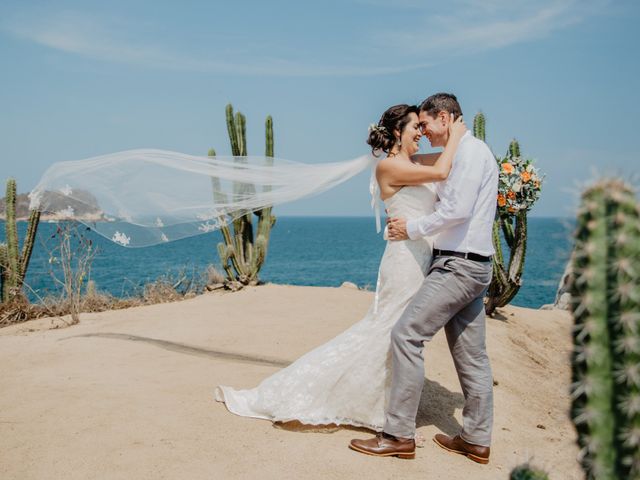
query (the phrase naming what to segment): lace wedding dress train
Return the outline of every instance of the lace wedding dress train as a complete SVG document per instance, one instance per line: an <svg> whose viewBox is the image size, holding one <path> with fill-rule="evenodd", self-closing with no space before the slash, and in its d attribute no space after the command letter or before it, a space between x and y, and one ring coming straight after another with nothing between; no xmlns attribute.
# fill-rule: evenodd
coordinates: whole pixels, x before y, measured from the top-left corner
<svg viewBox="0 0 640 480"><path fill-rule="evenodd" d="M390 331L421 284L431 263L432 241L427 239L388 242L381 261L375 299L364 318L336 337L302 356L290 365L267 378L253 389L237 390L227 386L218 386L215 391L216 400L225 403L229 411L238 415L284 422L296 420L306 425L349 425L381 431L384 423L384 412L391 381ZM436 197L434 186L426 185L404 187L384 203L391 217L413 218L433 211Z"/></svg>

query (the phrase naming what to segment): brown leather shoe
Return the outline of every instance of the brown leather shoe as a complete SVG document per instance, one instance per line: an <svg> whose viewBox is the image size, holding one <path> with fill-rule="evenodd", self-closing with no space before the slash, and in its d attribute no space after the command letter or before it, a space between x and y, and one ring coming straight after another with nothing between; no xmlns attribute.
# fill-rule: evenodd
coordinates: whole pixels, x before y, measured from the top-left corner
<svg viewBox="0 0 640 480"><path fill-rule="evenodd" d="M350 443L349 448L362 453L375 456L395 456L404 459L415 459L415 443L414 439L403 439L379 432L374 438L366 440L353 439Z"/></svg>
<svg viewBox="0 0 640 480"><path fill-rule="evenodd" d="M490 447L481 446L469 443L464 440L458 435L453 438L443 434L438 434L433 438L434 442L445 450L467 456L470 459L481 464L489 464Z"/></svg>

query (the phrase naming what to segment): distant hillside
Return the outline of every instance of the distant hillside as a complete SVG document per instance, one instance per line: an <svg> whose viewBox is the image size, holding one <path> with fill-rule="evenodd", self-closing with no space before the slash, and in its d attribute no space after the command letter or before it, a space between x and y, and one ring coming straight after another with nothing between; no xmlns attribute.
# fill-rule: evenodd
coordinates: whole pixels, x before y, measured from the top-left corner
<svg viewBox="0 0 640 480"><path fill-rule="evenodd" d="M42 220L54 220L62 218L65 215L57 214L56 212L68 211L69 208L73 209L73 214L75 219L90 220L97 221L103 219L103 215L94 196L85 191L77 190L73 192L73 197L67 196L59 192L45 192L44 197L49 207L47 212L42 215ZM27 193L17 194L16 203L16 215L18 220L23 220L28 219L30 200ZM6 210L6 197L0 200L0 219L6 219L5 208Z"/></svg>

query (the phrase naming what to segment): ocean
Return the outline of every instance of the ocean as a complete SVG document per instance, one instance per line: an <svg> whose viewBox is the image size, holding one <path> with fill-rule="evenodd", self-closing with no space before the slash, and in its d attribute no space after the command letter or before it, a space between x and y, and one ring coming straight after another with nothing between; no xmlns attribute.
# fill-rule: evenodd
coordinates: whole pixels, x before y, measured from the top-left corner
<svg viewBox="0 0 640 480"><path fill-rule="evenodd" d="M337 287L346 281L371 290L375 289L379 261L384 251L385 241L375 231L374 217L279 217L272 232L267 258L260 275L261 281L282 284ZM210 264L221 270L216 246L221 240L220 232L212 232L198 236L151 247L131 249L115 244L84 228L80 231L90 239L98 250L91 269L91 277L96 283L98 290L120 297L140 294L145 284L160 278L176 281L183 276L199 281ZM571 227L568 219L552 218L529 218L527 251L523 286L511 304L525 307L536 308L554 301L556 291L571 250ZM53 271L61 278L61 272L50 261L51 254L59 243L58 237L52 238L58 225L51 223L41 223L26 281L30 298L36 300L49 294L59 294L59 288L51 275ZM24 237L26 222L19 222L20 238ZM0 240L4 241L4 222L0 222Z"/></svg>

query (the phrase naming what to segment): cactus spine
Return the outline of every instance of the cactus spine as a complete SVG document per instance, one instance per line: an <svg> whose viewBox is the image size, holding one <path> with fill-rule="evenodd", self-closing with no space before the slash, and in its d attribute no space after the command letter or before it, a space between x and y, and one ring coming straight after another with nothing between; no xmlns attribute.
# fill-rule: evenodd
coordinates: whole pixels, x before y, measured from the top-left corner
<svg viewBox="0 0 640 480"><path fill-rule="evenodd" d="M258 221L254 237L254 227L252 219L252 212L243 212L233 220L233 230L228 226L225 217L220 219L222 225L221 230L224 242L218 244L218 253L229 281L237 281L244 285L257 283L259 272L266 258L270 232L276 221L270 206L254 213L258 217ZM246 162L247 149L246 142L246 117L238 111L234 116L232 104L226 106L227 129L229 136L232 153L236 157L236 162L241 163ZM274 144L273 139L273 125L272 118L268 116L265 123L266 135L265 153L267 157L267 165L273 165ZM233 196L240 197L250 195L255 191L255 186L251 184L235 182L233 186ZM218 179L213 179L214 201L218 203L226 203L226 196L221 191L221 187ZM215 150L211 149L208 156L215 156Z"/></svg>
<svg viewBox="0 0 640 480"><path fill-rule="evenodd" d="M519 466L512 470L510 476L510 480L547 480L549 479L548 475L544 471L534 468L527 464Z"/></svg>
<svg viewBox="0 0 640 480"><path fill-rule="evenodd" d="M8 257L7 246L5 242L0 245L0 299L3 303L7 297L8 299L8 284L5 278L7 274L7 267Z"/></svg>
<svg viewBox="0 0 640 480"><path fill-rule="evenodd" d="M276 219L272 214L272 208L268 207L257 212L259 218L256 239L256 257L252 266L252 274L257 278L258 273L266 257L271 230L275 223ZM273 128L272 116L267 116L265 123L265 155L267 158L267 165L272 166L274 153ZM265 186L265 191L271 191L270 186Z"/></svg>
<svg viewBox="0 0 640 480"><path fill-rule="evenodd" d="M18 239L16 217L16 203L17 189L15 179L8 179L6 187L6 225L5 223L7 246L7 262L5 271L7 272L6 283L9 295L16 290L18 286L19 268ZM10 296L2 300L7 302Z"/></svg>
<svg viewBox="0 0 640 480"><path fill-rule="evenodd" d="M487 293L487 299L485 307L487 314L491 314L498 307L502 307L511 302L518 292L522 284L522 275L524 270L527 241L527 212L521 211L516 214L514 219L497 215L494 222L493 237L493 242L496 253L493 260L493 277ZM500 237L501 230L510 252L508 263L506 263L502 249L502 243ZM515 222L515 230L513 224Z"/></svg>
<svg viewBox="0 0 640 480"><path fill-rule="evenodd" d="M620 179L603 179L584 191L577 219L572 275L570 281L571 305L575 324L572 363L573 384L571 413L578 433L578 442L582 449L581 462L588 479L640 479L640 207L632 189Z"/></svg>
<svg viewBox="0 0 640 480"><path fill-rule="evenodd" d="M14 179L8 179L6 190L6 245L0 245L0 270L2 298L2 302L8 302L22 289L32 252L40 216L40 211L30 211L26 235L21 253L19 249L16 216L16 207L17 187Z"/></svg>
<svg viewBox="0 0 640 480"><path fill-rule="evenodd" d="M494 221L492 237L495 253L493 260L493 277L487 293L485 308L487 314L492 314L496 308L505 306L513 299L518 292L522 284L522 275L524 270L527 241L527 211L519 211L514 216L497 214ZM485 142L485 115L480 111L474 118L473 127L474 136ZM519 143L514 139L509 145L507 156L510 160L521 156ZM503 250L503 246L500 233L501 233L510 251L507 264Z"/></svg>

